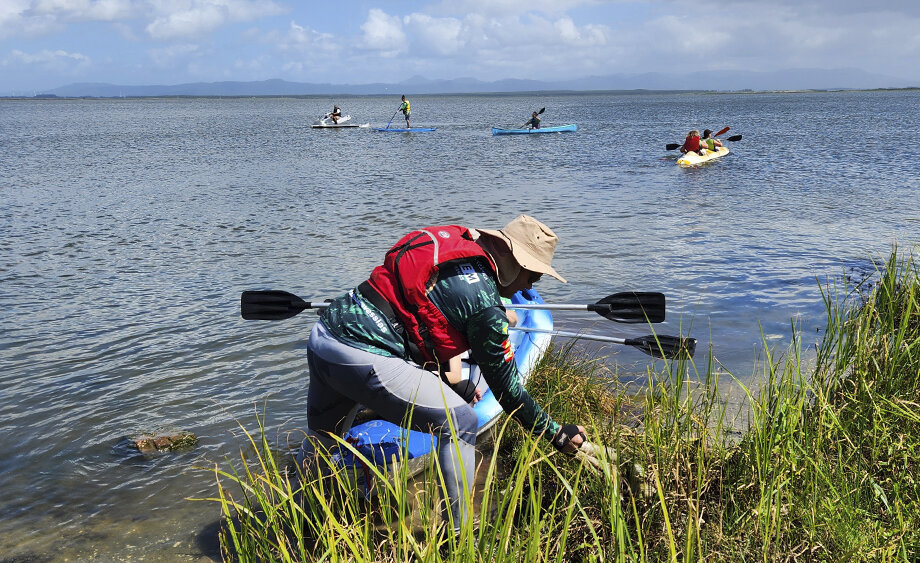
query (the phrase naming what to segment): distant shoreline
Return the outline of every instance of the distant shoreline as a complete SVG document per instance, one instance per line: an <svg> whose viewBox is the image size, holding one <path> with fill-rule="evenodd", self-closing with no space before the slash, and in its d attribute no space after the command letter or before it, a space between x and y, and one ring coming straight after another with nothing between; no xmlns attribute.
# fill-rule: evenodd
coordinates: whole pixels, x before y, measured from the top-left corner
<svg viewBox="0 0 920 563"><path fill-rule="evenodd" d="M896 88L843 88L756 90L752 89L732 90L664 90L642 89L620 90L545 90L523 91L431 93L414 93L407 89L406 95L433 97L468 96L495 96L504 97L536 95L703 95L770 94L796 94L850 92L882 92L919 91L920 87L900 87ZM358 94L348 93L335 94L323 93L321 94L183 94L99 96L62 96L54 94L40 94L32 96L0 96L0 100L88 100L141 99L239 99L262 98L327 99L332 97L341 98L365 98L389 96L395 95L391 93Z"/></svg>

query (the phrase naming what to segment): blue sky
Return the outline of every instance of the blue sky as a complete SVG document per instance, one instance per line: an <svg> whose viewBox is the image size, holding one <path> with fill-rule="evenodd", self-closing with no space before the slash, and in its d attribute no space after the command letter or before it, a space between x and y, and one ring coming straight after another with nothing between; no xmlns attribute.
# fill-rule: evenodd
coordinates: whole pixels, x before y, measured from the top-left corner
<svg viewBox="0 0 920 563"><path fill-rule="evenodd" d="M234 80L246 81L276 78L299 82L361 84L375 82L397 82L417 75L432 79L471 77L487 81L508 78L555 80L624 73L730 70L774 71L795 68L854 68L920 83L920 0L869 1L843 0L742 2L691 0L440 0L301 2L285 0L0 0L0 95L25 94L77 82L103 82L127 85L172 84Z"/></svg>

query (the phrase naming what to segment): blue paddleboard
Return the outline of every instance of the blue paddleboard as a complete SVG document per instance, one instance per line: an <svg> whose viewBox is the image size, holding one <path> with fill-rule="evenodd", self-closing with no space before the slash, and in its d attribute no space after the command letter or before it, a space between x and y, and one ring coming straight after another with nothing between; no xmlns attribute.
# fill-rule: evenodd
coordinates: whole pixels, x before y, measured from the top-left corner
<svg viewBox="0 0 920 563"><path fill-rule="evenodd" d="M426 132L435 131L437 128L375 128L374 131L387 132Z"/></svg>

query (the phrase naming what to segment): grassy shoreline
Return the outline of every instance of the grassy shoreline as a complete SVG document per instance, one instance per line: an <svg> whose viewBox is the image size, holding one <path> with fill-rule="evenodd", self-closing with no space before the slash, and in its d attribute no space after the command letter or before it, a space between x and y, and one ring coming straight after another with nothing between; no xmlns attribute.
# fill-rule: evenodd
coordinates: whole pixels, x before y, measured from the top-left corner
<svg viewBox="0 0 920 563"><path fill-rule="evenodd" d="M570 345L552 350L533 374L527 387L557 420L577 421L589 427L591 440L608 446L594 465L555 453L546 440L533 438L513 423L501 426L494 441L494 454L482 468L481 502L473 519L479 524L465 527L458 538L446 537L437 526L437 483L414 490L407 476L379 480L377 501L370 505L350 494L344 475L309 482L300 490L299 480L289 478L262 430L251 437L255 457L216 471L220 503L227 521L221 540L225 557L248 561L678 561L791 561L834 560L915 561L920 559L920 269L916 260L893 251L871 290L852 295L849 288L823 287L828 316L826 331L812 361L804 362L799 338L780 356L765 346L761 388L746 390L751 414L740 439L726 423L712 356L693 364L661 362L649 368L649 385L640 394L611 393L602 367Z"/></svg>

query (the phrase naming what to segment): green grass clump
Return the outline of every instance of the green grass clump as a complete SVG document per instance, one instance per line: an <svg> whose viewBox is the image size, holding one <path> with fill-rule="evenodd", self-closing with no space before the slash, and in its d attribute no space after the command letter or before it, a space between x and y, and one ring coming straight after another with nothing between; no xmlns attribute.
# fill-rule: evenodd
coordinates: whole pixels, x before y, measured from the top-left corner
<svg viewBox="0 0 920 563"><path fill-rule="evenodd" d="M852 295L848 287L823 289L828 319L822 342L806 355L796 331L791 347L779 356L765 344L759 389L746 389L749 406L746 427L739 430L727 424L712 353L702 363L658 361L648 369L648 385L636 395L609 386L617 379L572 344L552 349L532 375L527 388L556 420L586 425L591 442L607 446L595 460L559 455L544 438L534 437L512 421L499 427L479 472L478 502L470 504L471 522L456 539L438 526L438 469L432 461L416 479L405 464L388 474L376 473L377 495L369 503L353 486L354 477L341 473L303 479L283 466L261 427L239 469L215 471L225 521L221 541L226 559L255 561L920 561L920 279L917 261L893 251L871 290Z"/></svg>

